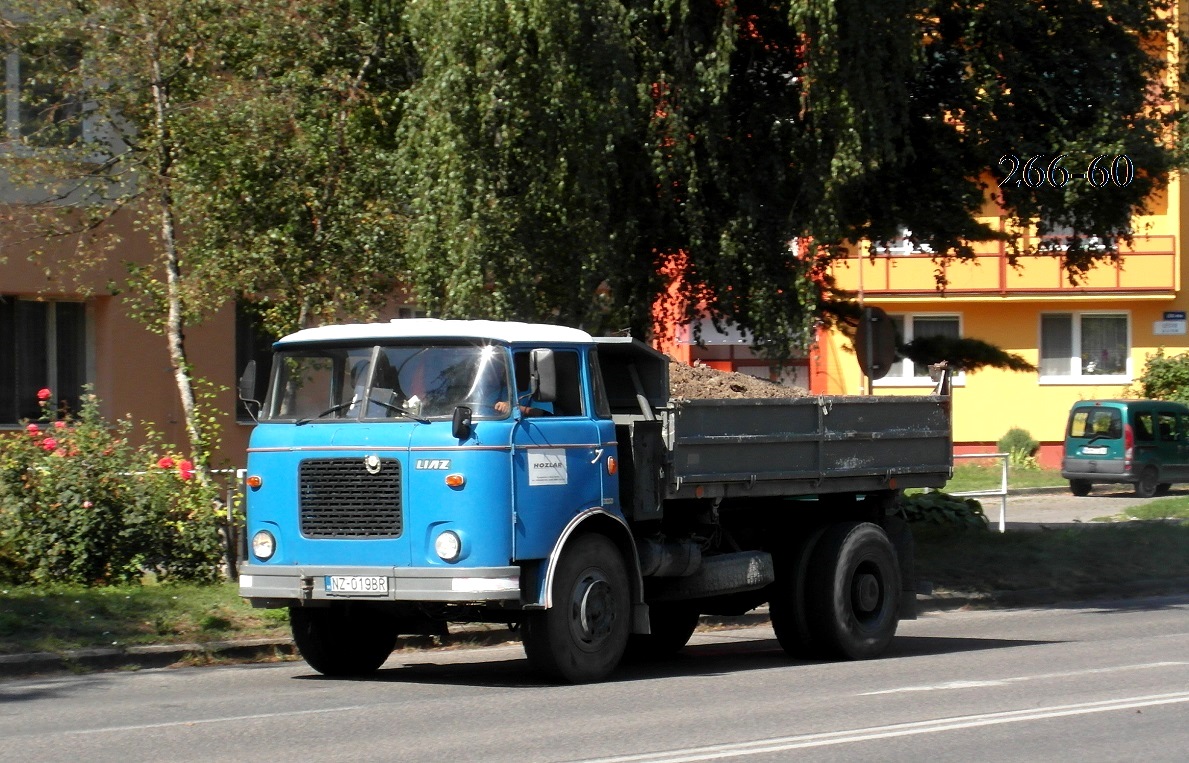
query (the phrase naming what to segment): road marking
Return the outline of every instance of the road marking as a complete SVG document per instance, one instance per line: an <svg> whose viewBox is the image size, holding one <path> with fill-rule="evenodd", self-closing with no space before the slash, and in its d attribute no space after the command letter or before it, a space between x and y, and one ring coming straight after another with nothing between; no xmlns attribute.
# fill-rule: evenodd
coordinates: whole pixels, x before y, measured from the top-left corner
<svg viewBox="0 0 1189 763"><path fill-rule="evenodd" d="M1130 697L1111 700L955 717L830 732L826 732L727 744L696 747L659 752L586 759L571 763L684 763L777 753L797 749L820 747L980 727L1189 702L1189 692Z"/></svg>
<svg viewBox="0 0 1189 763"><path fill-rule="evenodd" d="M332 708L284 711L279 712L219 717L204 719L194 719L131 725L105 727L89 729L77 729L61 731L61 735L72 735L106 733L114 733L165 728L198 726L209 724L257 720L329 713L334 713L363 710L369 706L347 706Z"/></svg>
<svg viewBox="0 0 1189 763"><path fill-rule="evenodd" d="M1189 662L1173 661L1090 669L994 679L959 681L953 681L935 684L902 687L861 693L857 696L874 696L903 693L991 687L1031 681L1138 670L1155 669L1189 665Z"/></svg>

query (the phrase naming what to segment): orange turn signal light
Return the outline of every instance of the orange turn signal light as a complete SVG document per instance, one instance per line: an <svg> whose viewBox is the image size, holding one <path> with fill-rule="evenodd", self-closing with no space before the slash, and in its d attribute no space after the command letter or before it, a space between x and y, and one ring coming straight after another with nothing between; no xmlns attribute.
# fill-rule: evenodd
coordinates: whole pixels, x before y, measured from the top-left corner
<svg viewBox="0 0 1189 763"><path fill-rule="evenodd" d="M465 478L463 474L459 473L453 473L445 476L445 482L447 486L454 488L459 488L465 485Z"/></svg>
<svg viewBox="0 0 1189 763"><path fill-rule="evenodd" d="M618 465L617 461L615 457L612 456L607 458L606 463L607 471L609 475L615 475L618 469Z"/></svg>
<svg viewBox="0 0 1189 763"><path fill-rule="evenodd" d="M245 478L245 483L249 488L257 489L261 487L263 483L262 477L258 475L250 475Z"/></svg>

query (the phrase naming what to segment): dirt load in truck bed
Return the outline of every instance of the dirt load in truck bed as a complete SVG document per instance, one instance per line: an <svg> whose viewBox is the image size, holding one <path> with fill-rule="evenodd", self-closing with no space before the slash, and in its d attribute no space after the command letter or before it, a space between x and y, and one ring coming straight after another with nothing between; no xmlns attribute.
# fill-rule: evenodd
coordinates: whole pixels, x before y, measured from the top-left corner
<svg viewBox="0 0 1189 763"><path fill-rule="evenodd" d="M778 384L742 373L721 371L705 366L692 366L673 360L669 361L670 393L673 398L700 399L791 398L809 396L809 392L803 388Z"/></svg>

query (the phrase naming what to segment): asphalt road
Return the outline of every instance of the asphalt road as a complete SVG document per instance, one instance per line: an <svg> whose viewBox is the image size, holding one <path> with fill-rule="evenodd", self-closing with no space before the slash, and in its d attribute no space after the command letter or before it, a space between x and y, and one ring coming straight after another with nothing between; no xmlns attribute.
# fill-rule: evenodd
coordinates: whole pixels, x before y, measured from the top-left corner
<svg viewBox="0 0 1189 763"><path fill-rule="evenodd" d="M1039 609L944 612L904 623L886 659L857 663L805 663L786 660L767 627L702 633L672 662L622 668L608 683L584 686L547 686L533 680L518 646L394 654L376 679L363 681L321 679L302 663L115 672L10 681L0 684L0 761L199 761L228 759L278 761L581 761L585 763L669 763L708 760L1052 761L1184 761L1189 733L1189 595Z"/></svg>

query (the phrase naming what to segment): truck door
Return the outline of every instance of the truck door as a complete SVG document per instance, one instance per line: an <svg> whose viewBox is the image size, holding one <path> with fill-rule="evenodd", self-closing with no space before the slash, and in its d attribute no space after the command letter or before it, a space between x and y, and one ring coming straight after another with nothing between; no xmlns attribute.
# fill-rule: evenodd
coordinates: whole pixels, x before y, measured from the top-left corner
<svg viewBox="0 0 1189 763"><path fill-rule="evenodd" d="M528 399L528 349L514 353L519 401L523 408L513 436L514 524L514 556L516 560L544 558L550 553L562 529L578 512L602 505L603 452L599 429L588 410L582 385L581 354L575 349L557 349L554 354L557 377L557 399L549 403Z"/></svg>

